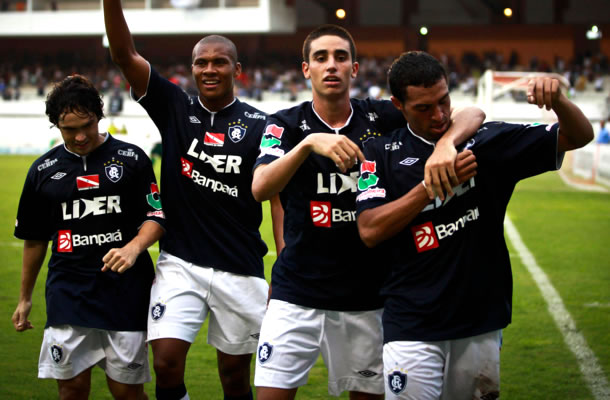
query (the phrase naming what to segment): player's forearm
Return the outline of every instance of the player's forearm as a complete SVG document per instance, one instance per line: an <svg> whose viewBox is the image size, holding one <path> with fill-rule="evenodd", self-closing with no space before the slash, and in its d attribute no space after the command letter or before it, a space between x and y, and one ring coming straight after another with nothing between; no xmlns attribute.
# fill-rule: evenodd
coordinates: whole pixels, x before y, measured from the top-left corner
<svg viewBox="0 0 610 400"><path fill-rule="evenodd" d="M553 106L553 110L557 115L559 123L559 151L567 151L582 147L593 140L594 135L592 125L581 110L561 93L558 101Z"/></svg>
<svg viewBox="0 0 610 400"><path fill-rule="evenodd" d="M273 230L274 240L276 247L276 254L279 255L285 245L283 237L283 229L284 211L280 201L279 194L271 198L270 202L271 208L272 224Z"/></svg>
<svg viewBox="0 0 610 400"><path fill-rule="evenodd" d="M375 208L364 210L358 217L357 221L360 237L367 247L374 247L380 243L393 237L404 229L426 206L430 201L422 183L413 188L399 199Z"/></svg>
<svg viewBox="0 0 610 400"><path fill-rule="evenodd" d="M303 141L283 156L277 159L268 164L258 166L254 171L252 185L252 192L255 199L260 202L270 199L281 191L288 183L311 152L311 146L305 141Z"/></svg>
<svg viewBox="0 0 610 400"><path fill-rule="evenodd" d="M165 231L161 225L156 222L152 221L145 221L139 230L137 235L129 242L127 246L132 246L136 255L138 255L148 248L162 237Z"/></svg>
<svg viewBox="0 0 610 400"><path fill-rule="evenodd" d="M452 110L451 118L452 122L450 127L446 133L442 137L438 143L449 142L451 145L456 146L464 142L473 136L484 122L486 115L481 109L472 106Z"/></svg>
<svg viewBox="0 0 610 400"><path fill-rule="evenodd" d="M37 278L45 258L48 245L48 242L42 241L26 240L24 243L22 266L20 297L20 301L30 302Z"/></svg>
<svg viewBox="0 0 610 400"><path fill-rule="evenodd" d="M106 32L110 46L110 52L113 62L119 65L127 63L131 57L137 54L135 48L132 37L124 16L121 4L121 0L103 0L104 19Z"/></svg>

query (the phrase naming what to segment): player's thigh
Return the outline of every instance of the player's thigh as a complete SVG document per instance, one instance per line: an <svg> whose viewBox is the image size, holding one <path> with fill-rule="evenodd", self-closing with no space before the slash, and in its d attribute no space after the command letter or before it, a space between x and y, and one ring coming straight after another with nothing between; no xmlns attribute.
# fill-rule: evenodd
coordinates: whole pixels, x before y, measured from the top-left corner
<svg viewBox="0 0 610 400"><path fill-rule="evenodd" d="M262 324L256 358L255 385L259 387L264 387L284 389L292 389L306 384L309 372L315 363L320 352L320 346L324 316L323 312L319 310L303 307L277 300L271 300Z"/></svg>
<svg viewBox="0 0 610 400"><path fill-rule="evenodd" d="M325 311L325 318L322 345L322 355L327 366L329 377L329 393L338 396L344 391L380 394L384 393L383 380L383 363L382 359L383 335L381 321L382 309L356 312Z"/></svg>
<svg viewBox="0 0 610 400"><path fill-rule="evenodd" d="M445 362L446 342L395 341L386 343L383 348L384 379L386 399L391 400L436 400L440 398L443 388Z"/></svg>
<svg viewBox="0 0 610 400"><path fill-rule="evenodd" d="M152 286L148 319L148 341L165 338L171 338L178 339L193 343L206 318L209 309L207 302L213 272L212 268L202 268L165 252L161 252L157 264L155 281Z"/></svg>
<svg viewBox="0 0 610 400"><path fill-rule="evenodd" d="M90 394L91 380L91 373L92 367L83 371L76 376L70 379L58 379L57 381L58 385L59 399L64 400L87 400Z"/></svg>
<svg viewBox="0 0 610 400"><path fill-rule="evenodd" d="M96 364L105 357L103 344L96 330L77 326L67 325L61 325L57 326L52 326L45 329L40 353L38 377L66 380L72 379L83 372Z"/></svg>
<svg viewBox="0 0 610 400"><path fill-rule="evenodd" d="M106 358L97 364L105 371L106 375L114 381L120 383L132 385L141 384L151 381L148 352L148 347L146 343L146 332L142 331L100 331L100 335L103 337L105 354Z"/></svg>
<svg viewBox="0 0 610 400"><path fill-rule="evenodd" d="M240 275L218 270L214 270L212 283L208 303L210 310L210 316L208 328L208 343L225 354L234 355L252 354L256 351L261 324L266 311L266 306L268 290L268 284L264 279L250 276Z"/></svg>
<svg viewBox="0 0 610 400"><path fill-rule="evenodd" d="M487 399L491 400L499 397L500 372L500 357L501 331L497 330L480 335L451 341L450 350L447 355L445 375L442 400L459 399L470 400Z"/></svg>
<svg viewBox="0 0 610 400"><path fill-rule="evenodd" d="M114 380L108 376L106 376L107 384L110 391L112 395L115 400L143 400L148 398L145 394L143 384L127 384L118 382Z"/></svg>

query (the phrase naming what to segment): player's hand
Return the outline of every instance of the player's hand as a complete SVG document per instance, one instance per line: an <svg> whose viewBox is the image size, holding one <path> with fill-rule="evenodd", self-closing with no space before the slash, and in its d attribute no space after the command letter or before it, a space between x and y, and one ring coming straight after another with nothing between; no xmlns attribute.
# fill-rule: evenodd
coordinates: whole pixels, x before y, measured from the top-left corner
<svg viewBox="0 0 610 400"><path fill-rule="evenodd" d="M364 163L365 159L363 153L356 144L345 136L340 134L318 133L308 135L306 139L311 146L313 152L331 159L340 170L344 173L355 165L358 160Z"/></svg>
<svg viewBox="0 0 610 400"><path fill-rule="evenodd" d="M477 171L476 172L477 165L475 156L471 150L465 150L458 154L455 164L455 171L457 176L458 184L463 183L476 175Z"/></svg>
<svg viewBox="0 0 610 400"><path fill-rule="evenodd" d="M17 332L22 332L34 328L30 321L28 319L29 314L31 310L32 305L32 301L20 301L17 306L15 311L12 316L12 322Z"/></svg>
<svg viewBox="0 0 610 400"><path fill-rule="evenodd" d="M114 271L118 273L123 273L128 269L132 267L136 260L139 253L132 248L133 246L127 245L121 248L114 248L108 251L108 252L103 258L104 265L102 268L103 272L110 270Z"/></svg>
<svg viewBox="0 0 610 400"><path fill-rule="evenodd" d="M551 110L553 106L559 102L559 98L561 95L561 91L559 81L556 79L548 77L535 77L528 82L527 91L527 101L531 104L535 104L540 108L546 107L547 110Z"/></svg>
<svg viewBox="0 0 610 400"><path fill-rule="evenodd" d="M428 159L425 166L424 178L426 190L430 199L434 199L437 195L443 201L445 197L444 192L445 190L449 195L453 195L452 187L458 184L458 180L454 167L457 155L457 151L451 142L439 140L432 155Z"/></svg>

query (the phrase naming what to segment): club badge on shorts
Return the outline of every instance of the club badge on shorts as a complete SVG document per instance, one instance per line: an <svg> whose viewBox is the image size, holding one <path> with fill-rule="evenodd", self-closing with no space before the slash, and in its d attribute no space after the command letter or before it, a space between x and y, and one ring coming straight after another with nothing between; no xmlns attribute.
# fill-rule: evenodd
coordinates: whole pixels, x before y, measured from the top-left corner
<svg viewBox="0 0 610 400"><path fill-rule="evenodd" d="M153 321L157 321L162 318L166 309L166 305L160 302L158 302L151 307L151 317Z"/></svg>
<svg viewBox="0 0 610 400"><path fill-rule="evenodd" d="M399 371L395 371L388 375L388 386L392 393L397 395L404 391L406 387L407 383L407 375Z"/></svg>
<svg viewBox="0 0 610 400"><path fill-rule="evenodd" d="M62 361L63 357L63 351L62 347L56 344L50 347L50 354L53 360L56 364L58 364Z"/></svg>
<svg viewBox="0 0 610 400"><path fill-rule="evenodd" d="M263 364L267 362L271 357L273 353L273 345L270 344L266 342L259 346L257 353L257 356L260 363Z"/></svg>

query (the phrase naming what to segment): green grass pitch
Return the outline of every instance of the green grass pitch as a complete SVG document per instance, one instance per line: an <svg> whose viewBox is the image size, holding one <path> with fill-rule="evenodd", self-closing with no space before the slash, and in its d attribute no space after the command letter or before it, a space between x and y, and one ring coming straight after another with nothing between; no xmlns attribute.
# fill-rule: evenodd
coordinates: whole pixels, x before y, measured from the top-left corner
<svg viewBox="0 0 610 400"><path fill-rule="evenodd" d="M562 298L565 305L575 321L577 330L583 335L599 362L607 379L610 374L610 194L577 191L566 186L555 172L519 183L509 209L509 215L524 241ZM576 358L565 343L549 312L540 291L509 242L514 278L513 323L504 331L501 358L501 394L503 399L594 399L579 368ZM11 317L18 299L20 280L22 242L12 237L18 201L28 167L35 156L0 156L1 183L0 188L0 257L2 264L0 271L0 368L0 399L57 399L57 390L55 381L37 379L37 364L45 319L44 290L46 266L40 272L33 298L33 308L30 318L36 329L23 333L14 332ZM205 343L205 326L190 351L187 363L186 384L192 399L223 399L217 375L215 351ZM309 383L296 394L299 399L329 399L326 386L326 371L320 360L310 374ZM275 256L268 207L265 203L265 218L260 231L271 250L265 260L267 279ZM96 368L93 374L91 399L111 399L102 371ZM146 384L146 391L154 398L154 383ZM159 254L151 251L153 258Z"/></svg>

